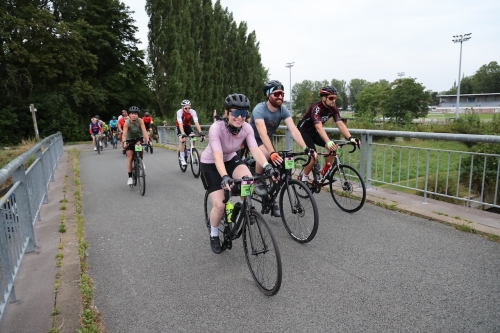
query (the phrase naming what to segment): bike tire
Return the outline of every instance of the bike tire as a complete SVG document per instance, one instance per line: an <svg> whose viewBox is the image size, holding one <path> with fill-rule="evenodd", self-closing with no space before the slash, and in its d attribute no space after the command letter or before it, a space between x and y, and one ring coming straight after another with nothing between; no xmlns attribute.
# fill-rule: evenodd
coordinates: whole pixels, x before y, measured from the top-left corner
<svg viewBox="0 0 500 333"><path fill-rule="evenodd" d="M244 219L251 219L244 222L243 237L243 243L244 251L247 263L253 277L260 289L265 295L272 296L276 294L280 288L282 280L282 266L280 252L274 234L263 216L254 209L251 209L249 215Z"/></svg>
<svg viewBox="0 0 500 333"><path fill-rule="evenodd" d="M143 163L141 158L139 156L137 166L138 170L137 175L137 182L139 186L139 190L142 196L143 195L145 194L146 185L145 172Z"/></svg>
<svg viewBox="0 0 500 333"><path fill-rule="evenodd" d="M101 150L100 143L100 142L97 138L96 140L96 146L98 154L100 155Z"/></svg>
<svg viewBox="0 0 500 333"><path fill-rule="evenodd" d="M153 145L151 145L150 148L150 153L153 154Z"/></svg>
<svg viewBox="0 0 500 333"><path fill-rule="evenodd" d="M284 184L280 192L279 203L282 221L286 230L293 239L300 243L306 243L311 241L317 233L319 221L319 215L317 205L312 193L307 186L301 181L294 179L288 179L288 185Z"/></svg>
<svg viewBox="0 0 500 333"><path fill-rule="evenodd" d="M184 167L181 162L180 157L181 152L178 152L178 160L179 166L182 172L185 172L187 169L187 163Z"/></svg>
<svg viewBox="0 0 500 333"><path fill-rule="evenodd" d="M194 177L197 178L200 176L200 156L196 148L193 148L190 160L191 169Z"/></svg>
<svg viewBox="0 0 500 333"><path fill-rule="evenodd" d="M360 210L363 206L366 199L366 188L363 179L359 173L354 167L347 165L341 165L339 171L339 167L335 167L329 179L330 185L330 192L333 199L339 208L346 212L352 213Z"/></svg>
<svg viewBox="0 0 500 333"><path fill-rule="evenodd" d="M304 167L306 166L307 160L307 159L302 157L298 157L294 159L295 168L292 171L292 179L296 179L297 180L302 181L302 177L304 172ZM312 194L316 193L312 190L312 183L313 178L309 178L309 182L302 182L308 187ZM302 197L303 198L307 198L309 194L305 192L298 191L298 195ZM313 168L310 173L311 175L314 171L314 170Z"/></svg>

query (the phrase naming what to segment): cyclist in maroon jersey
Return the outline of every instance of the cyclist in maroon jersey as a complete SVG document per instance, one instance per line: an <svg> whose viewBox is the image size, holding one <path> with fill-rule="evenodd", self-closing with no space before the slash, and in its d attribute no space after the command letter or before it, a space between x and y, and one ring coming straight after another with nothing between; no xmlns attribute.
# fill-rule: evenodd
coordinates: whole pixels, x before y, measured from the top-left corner
<svg viewBox="0 0 500 333"><path fill-rule="evenodd" d="M306 144L310 149L314 149L315 145L322 146L329 150L336 150L337 148L334 142L330 140L326 132L322 126L328 119L332 117L341 134L349 141L354 142L359 148L360 144L359 139L353 138L341 118L340 113L335 103L338 93L336 88L332 86L326 86L320 89L320 94L321 100L311 105L297 126ZM309 173L315 163L311 161L304 169L302 181L307 181ZM333 156L326 157L326 162L331 164L333 161Z"/></svg>

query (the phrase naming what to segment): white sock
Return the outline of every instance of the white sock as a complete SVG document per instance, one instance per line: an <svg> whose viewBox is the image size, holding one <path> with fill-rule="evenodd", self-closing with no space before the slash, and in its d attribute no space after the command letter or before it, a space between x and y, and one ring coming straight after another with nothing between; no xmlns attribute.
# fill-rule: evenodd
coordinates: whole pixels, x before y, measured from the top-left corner
<svg viewBox="0 0 500 333"><path fill-rule="evenodd" d="M302 175L302 181L308 181L309 177L308 179L308 175Z"/></svg>
<svg viewBox="0 0 500 333"><path fill-rule="evenodd" d="M211 231L210 235L213 237L219 236L218 235L218 227L215 227L211 226Z"/></svg>

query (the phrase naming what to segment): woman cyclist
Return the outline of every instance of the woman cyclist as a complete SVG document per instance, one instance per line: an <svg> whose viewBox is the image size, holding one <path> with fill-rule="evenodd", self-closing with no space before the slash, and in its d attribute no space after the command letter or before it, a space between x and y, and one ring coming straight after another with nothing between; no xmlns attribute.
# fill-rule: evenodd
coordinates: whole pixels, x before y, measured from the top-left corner
<svg viewBox="0 0 500 333"><path fill-rule="evenodd" d="M209 193L213 206L210 215L211 232L210 236L211 250L217 254L221 252L221 247L218 232L218 226L223 214L225 206L223 202L224 198L224 189L229 190L234 178L239 179L245 176L251 176L249 169L236 154L242 142L246 141L248 147L256 161L263 167L266 174L271 175L278 171L273 168L257 145L252 127L245 121L250 105L248 98L241 94L230 94L224 101L225 112L226 118L214 122L211 126L209 132L209 144L202 153L200 166L203 185Z"/></svg>
<svg viewBox="0 0 500 333"><path fill-rule="evenodd" d="M140 109L136 106L132 106L129 110L129 119L125 120L123 128L123 132L122 139L123 147L126 152L127 157L127 161L128 179L127 185L133 185L132 170L132 163L135 146L136 142L148 142L149 138L148 134L145 128L144 122L139 118ZM143 157L143 152L140 152L141 158Z"/></svg>

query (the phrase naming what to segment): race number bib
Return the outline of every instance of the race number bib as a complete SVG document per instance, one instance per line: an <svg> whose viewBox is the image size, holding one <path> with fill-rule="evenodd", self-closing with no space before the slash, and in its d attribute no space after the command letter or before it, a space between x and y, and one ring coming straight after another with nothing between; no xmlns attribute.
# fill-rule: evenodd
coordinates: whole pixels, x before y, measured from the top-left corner
<svg viewBox="0 0 500 333"><path fill-rule="evenodd" d="M135 151L139 152L143 151L143 149L142 145L135 145Z"/></svg>
<svg viewBox="0 0 500 333"><path fill-rule="evenodd" d="M252 194L253 188L253 180L245 180L241 182L241 196L248 196Z"/></svg>
<svg viewBox="0 0 500 333"><path fill-rule="evenodd" d="M294 167L294 161L293 157L285 157L285 169L293 169Z"/></svg>

